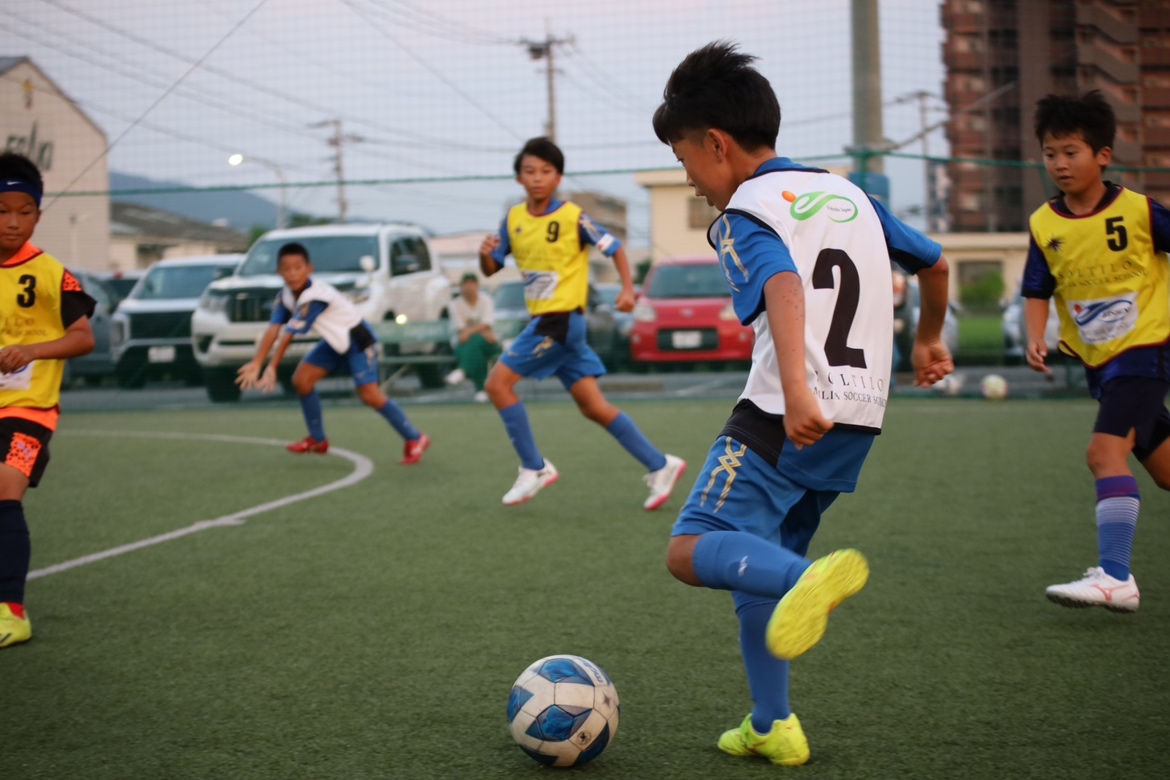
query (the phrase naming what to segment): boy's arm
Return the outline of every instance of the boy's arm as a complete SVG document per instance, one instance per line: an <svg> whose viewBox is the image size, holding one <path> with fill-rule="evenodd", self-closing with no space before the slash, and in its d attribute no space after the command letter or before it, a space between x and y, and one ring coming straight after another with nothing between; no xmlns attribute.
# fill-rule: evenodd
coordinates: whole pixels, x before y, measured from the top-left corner
<svg viewBox="0 0 1170 780"><path fill-rule="evenodd" d="M912 353L911 361L915 371L915 386L930 386L954 371L953 359L942 340L942 332L948 307L949 287L949 265L944 257L939 257L935 264L920 271L917 275L919 282L921 308L916 338Z"/></svg>
<svg viewBox="0 0 1170 780"><path fill-rule="evenodd" d="M786 435L798 448L818 442L833 426L823 415L806 379L806 364L804 344L805 330L805 303L802 281L797 273L781 272L770 277L764 284L764 295L766 311L778 362L785 403L784 423Z"/></svg>
<svg viewBox="0 0 1170 780"><path fill-rule="evenodd" d="M1025 354L1028 365L1034 370L1045 373L1051 373L1050 369L1046 365L1046 359L1048 351L1045 335L1050 306L1049 300L1044 298L1026 297L1024 301L1024 319L1027 336L1027 345Z"/></svg>
<svg viewBox="0 0 1170 780"><path fill-rule="evenodd" d="M611 258L621 280L621 290L615 302L615 308L619 311L628 313L633 311L636 302L636 298L627 256L624 247L619 247Z"/></svg>
<svg viewBox="0 0 1170 780"><path fill-rule="evenodd" d="M281 336L272 359L257 383L256 387L265 393L270 392L276 387L278 379L278 368L295 334L287 329Z"/></svg>
<svg viewBox="0 0 1170 780"><path fill-rule="evenodd" d="M236 383L243 389L250 389L257 385L265 359L276 340L282 327L280 324L270 323L259 343L253 359L238 369Z"/></svg>
<svg viewBox="0 0 1170 780"><path fill-rule="evenodd" d="M486 276L491 276L503 268L505 258L510 249L507 231L507 219L505 216L497 233L486 236L480 247L479 256L480 270Z"/></svg>
<svg viewBox="0 0 1170 780"><path fill-rule="evenodd" d="M82 316L70 324L66 329L65 335L58 339L41 343L24 345L13 345L0 349L0 373L11 373L25 367L32 361L44 359L66 359L90 353L94 347L94 338L88 317Z"/></svg>

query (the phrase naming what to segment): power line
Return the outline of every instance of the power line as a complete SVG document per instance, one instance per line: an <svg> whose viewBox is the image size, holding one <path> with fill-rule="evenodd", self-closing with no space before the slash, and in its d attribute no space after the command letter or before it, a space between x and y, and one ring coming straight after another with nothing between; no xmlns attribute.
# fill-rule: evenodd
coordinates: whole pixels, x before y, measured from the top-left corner
<svg viewBox="0 0 1170 780"><path fill-rule="evenodd" d="M201 57L165 91L116 138L108 144L101 154L96 157L64 188L66 192L101 160L107 158L109 151L136 126L176 88L225 42L249 19L266 4L269 0L260 0L257 4L243 17ZM57 198L55 197L43 208L48 209L55 203Z"/></svg>

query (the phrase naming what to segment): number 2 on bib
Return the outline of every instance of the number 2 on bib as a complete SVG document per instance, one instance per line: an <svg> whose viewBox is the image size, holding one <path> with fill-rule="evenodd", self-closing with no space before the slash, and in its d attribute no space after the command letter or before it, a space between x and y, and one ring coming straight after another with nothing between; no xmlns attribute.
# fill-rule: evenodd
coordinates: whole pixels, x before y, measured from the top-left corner
<svg viewBox="0 0 1170 780"><path fill-rule="evenodd" d="M837 249L822 249L818 255L812 276L813 288L818 289L834 289L833 267L840 268L840 287L831 319L829 331L824 346L829 365L834 366L847 365L856 368L867 368L864 350L847 346L847 341L857 310L860 297L860 278L853 261L845 251Z"/></svg>

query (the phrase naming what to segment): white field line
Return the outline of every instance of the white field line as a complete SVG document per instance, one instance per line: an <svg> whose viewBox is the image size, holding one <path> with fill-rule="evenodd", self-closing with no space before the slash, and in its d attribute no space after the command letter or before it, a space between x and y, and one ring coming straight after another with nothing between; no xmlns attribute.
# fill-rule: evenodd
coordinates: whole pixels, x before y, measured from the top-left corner
<svg viewBox="0 0 1170 780"><path fill-rule="evenodd" d="M331 448L328 454L342 457L353 463L355 467L351 473L343 478L314 489L281 498L214 519L196 522L190 526L32 571L27 575L30 580L58 573L170 541L213 528L242 525L247 518L354 485L368 477L375 470L372 461L363 455L339 448ZM286 442L270 439L206 434L94 431L69 431L65 435L170 439L184 441L210 441L237 444L284 446Z"/></svg>
<svg viewBox="0 0 1170 780"><path fill-rule="evenodd" d="M673 391L670 394L676 397L685 397L698 394L707 390L730 383L727 377L719 377L708 380Z"/></svg>

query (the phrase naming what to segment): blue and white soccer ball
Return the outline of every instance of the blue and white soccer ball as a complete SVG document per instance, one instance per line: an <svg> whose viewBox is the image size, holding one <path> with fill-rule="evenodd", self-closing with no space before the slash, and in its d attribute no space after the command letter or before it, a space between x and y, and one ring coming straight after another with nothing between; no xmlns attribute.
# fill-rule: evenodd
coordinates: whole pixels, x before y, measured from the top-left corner
<svg viewBox="0 0 1170 780"><path fill-rule="evenodd" d="M507 712L512 736L523 751L542 764L559 767L567 767L587 763L601 754L616 735L619 721L619 698L613 683L601 668L587 659L571 655L554 655L539 660L530 665L514 683L508 703Z"/></svg>

